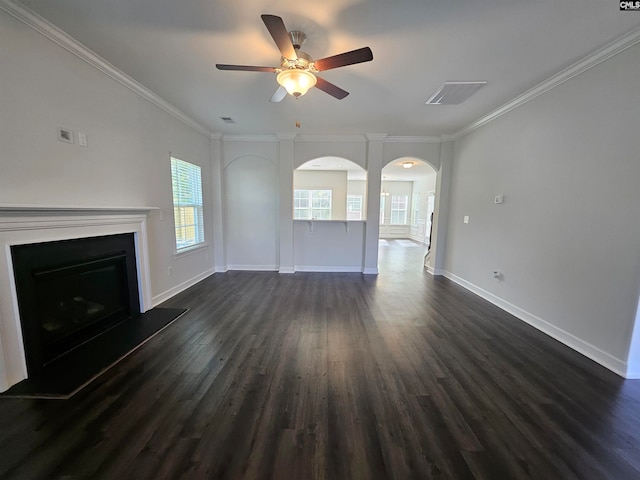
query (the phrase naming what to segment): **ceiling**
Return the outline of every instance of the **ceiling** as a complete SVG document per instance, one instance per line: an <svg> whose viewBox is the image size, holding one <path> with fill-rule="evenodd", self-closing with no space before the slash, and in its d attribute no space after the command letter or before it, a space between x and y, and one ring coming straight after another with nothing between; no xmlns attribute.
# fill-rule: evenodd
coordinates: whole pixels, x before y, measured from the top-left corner
<svg viewBox="0 0 640 480"><path fill-rule="evenodd" d="M228 135L259 135L279 133L321 134L326 135L376 133L403 136L450 136L603 46L640 27L640 13L619 11L618 2L601 0L401 0L318 0L296 1L244 0L186 0L176 1L138 0L21 0L23 4L208 129ZM274 73L218 71L215 63L277 66L281 56L260 17L263 12L281 16L289 30L302 30L308 35L303 50L317 59L367 46L373 50L374 61L322 72L322 77L351 93L340 101L315 88L297 100L288 95L281 103L268 102L277 87ZM425 105L426 100L446 81L488 81L487 85L460 105ZM226 123L219 117L231 117L235 123Z"/></svg>

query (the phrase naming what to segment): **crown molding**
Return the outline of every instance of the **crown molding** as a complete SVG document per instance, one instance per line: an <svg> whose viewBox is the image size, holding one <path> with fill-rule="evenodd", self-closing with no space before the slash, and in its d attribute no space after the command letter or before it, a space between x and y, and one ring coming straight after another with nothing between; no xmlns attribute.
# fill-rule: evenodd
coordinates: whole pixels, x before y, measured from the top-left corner
<svg viewBox="0 0 640 480"><path fill-rule="evenodd" d="M0 8L9 14L60 46L142 97L198 132L208 137L211 131L132 78L80 43L72 37L31 10L13 0L0 0Z"/></svg>
<svg viewBox="0 0 640 480"><path fill-rule="evenodd" d="M274 135L223 135L222 138L223 141L253 142L278 142L279 140L278 136Z"/></svg>
<svg viewBox="0 0 640 480"><path fill-rule="evenodd" d="M440 143L446 142L450 142L456 140L457 137L455 135L449 134L443 134L439 137L440 139Z"/></svg>
<svg viewBox="0 0 640 480"><path fill-rule="evenodd" d="M276 134L279 140L295 140L298 134L294 133L280 133Z"/></svg>
<svg viewBox="0 0 640 480"><path fill-rule="evenodd" d="M577 62L522 94L490 113L473 122L452 135L443 135L442 138L446 137L452 140L456 140L507 113L514 109L519 107L576 76L581 74L632 46L640 42L640 28L637 28L586 56Z"/></svg>
<svg viewBox="0 0 640 480"><path fill-rule="evenodd" d="M368 141L384 141L388 136L388 134L384 133L367 133L365 136Z"/></svg>
<svg viewBox="0 0 640 480"><path fill-rule="evenodd" d="M325 135L317 134L319 135L309 134L301 134L296 137L296 142L365 142L366 140L365 136L356 134L346 135Z"/></svg>
<svg viewBox="0 0 640 480"><path fill-rule="evenodd" d="M428 136L388 136L384 138L384 143L441 143L441 137Z"/></svg>

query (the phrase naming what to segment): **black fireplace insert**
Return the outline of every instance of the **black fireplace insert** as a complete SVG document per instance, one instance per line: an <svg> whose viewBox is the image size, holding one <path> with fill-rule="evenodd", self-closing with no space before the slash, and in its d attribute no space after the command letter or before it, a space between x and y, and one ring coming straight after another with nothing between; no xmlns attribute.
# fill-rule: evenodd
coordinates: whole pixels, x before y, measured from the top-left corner
<svg viewBox="0 0 640 480"><path fill-rule="evenodd" d="M140 315L134 233L11 246L12 258L29 377L37 376L44 366L123 321L130 321Z"/></svg>

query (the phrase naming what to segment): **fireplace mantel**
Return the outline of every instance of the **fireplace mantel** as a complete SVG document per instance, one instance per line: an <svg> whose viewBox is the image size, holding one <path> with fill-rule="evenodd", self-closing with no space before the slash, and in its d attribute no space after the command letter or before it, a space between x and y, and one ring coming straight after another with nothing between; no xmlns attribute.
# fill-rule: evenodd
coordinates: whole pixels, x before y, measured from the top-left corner
<svg viewBox="0 0 640 480"><path fill-rule="evenodd" d="M97 217L102 218L112 216L120 218L131 215L135 216L142 215L146 216L151 212L155 210L160 210L156 207L90 207L68 206L25 205L15 204L0 204L0 231L13 229L18 224L27 224L31 221L36 221L35 226L40 226L48 220L54 224L71 222L73 218L84 217Z"/></svg>
<svg viewBox="0 0 640 480"><path fill-rule="evenodd" d="M149 213L157 209L153 207L98 207L0 204L0 392L28 377L27 372L10 246L16 245L127 233L135 233L136 259L140 300L140 312L144 312L152 308L147 233L147 221Z"/></svg>

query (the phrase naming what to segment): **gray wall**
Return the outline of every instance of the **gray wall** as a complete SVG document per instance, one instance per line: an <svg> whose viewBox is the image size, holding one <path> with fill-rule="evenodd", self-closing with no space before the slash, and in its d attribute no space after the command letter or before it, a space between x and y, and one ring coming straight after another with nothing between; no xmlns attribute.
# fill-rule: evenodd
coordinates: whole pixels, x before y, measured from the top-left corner
<svg viewBox="0 0 640 480"><path fill-rule="evenodd" d="M636 45L456 141L454 155L446 264L448 275L582 352L620 373L625 374L640 285L640 136L637 131L640 114L640 92L636 86L640 74L640 45ZM503 271L504 279L499 283L492 279L493 270ZM505 195L504 204L494 205L494 195ZM465 215L471 217L468 224L462 223Z"/></svg>
<svg viewBox="0 0 640 480"><path fill-rule="evenodd" d="M213 270L213 258L208 247L186 255L174 257L175 245L170 165L170 154L202 167L205 213L209 217L211 201L209 139L168 113L4 12L0 11L0 142L0 204L19 204L73 206L148 206L161 208L163 216L157 211L151 215L148 223L153 302L167 298L184 284ZM88 147L57 141L58 126L87 133ZM205 222L205 236L209 244L212 237L211 222Z"/></svg>

